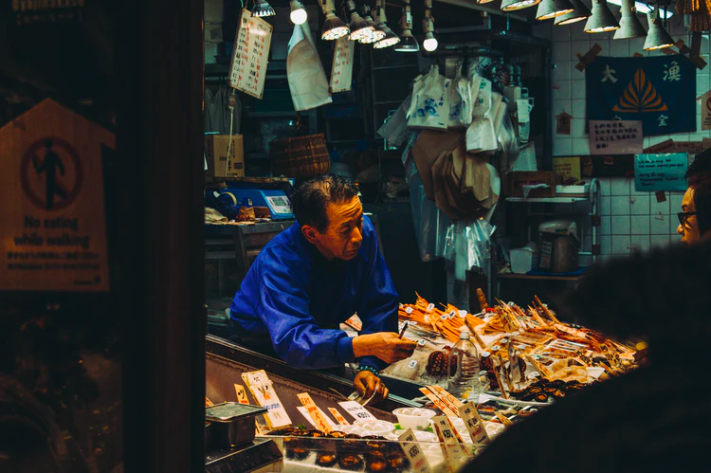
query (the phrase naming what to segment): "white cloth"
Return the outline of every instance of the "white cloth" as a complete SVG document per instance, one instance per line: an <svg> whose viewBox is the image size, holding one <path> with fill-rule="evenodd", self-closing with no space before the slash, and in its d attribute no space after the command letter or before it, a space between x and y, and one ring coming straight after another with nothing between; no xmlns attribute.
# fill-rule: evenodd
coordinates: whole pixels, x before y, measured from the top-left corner
<svg viewBox="0 0 711 473"><path fill-rule="evenodd" d="M333 102L329 90L329 83L309 29L308 22L303 25L295 25L293 33L288 45L287 68L287 76L290 90L295 110L300 111L308 110Z"/></svg>

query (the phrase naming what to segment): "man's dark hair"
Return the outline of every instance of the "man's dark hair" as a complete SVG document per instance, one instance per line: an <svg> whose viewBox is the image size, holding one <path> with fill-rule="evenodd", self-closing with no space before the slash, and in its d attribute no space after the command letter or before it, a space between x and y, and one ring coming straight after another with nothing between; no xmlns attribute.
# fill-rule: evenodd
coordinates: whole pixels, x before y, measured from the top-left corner
<svg viewBox="0 0 711 473"><path fill-rule="evenodd" d="M694 187L694 203L697 214L697 218L699 231L699 236L704 237L711 229L711 179L701 182Z"/></svg>
<svg viewBox="0 0 711 473"><path fill-rule="evenodd" d="M711 180L711 148L696 155L694 160L688 168L685 176L690 187L692 187L701 182L707 180Z"/></svg>
<svg viewBox="0 0 711 473"><path fill-rule="evenodd" d="M348 202L357 196L358 191L355 185L347 178L331 175L322 175L299 186L293 193L291 197L291 204L293 212L300 225L309 225L314 227L320 232L325 232L328 226L327 205L333 203L338 204Z"/></svg>

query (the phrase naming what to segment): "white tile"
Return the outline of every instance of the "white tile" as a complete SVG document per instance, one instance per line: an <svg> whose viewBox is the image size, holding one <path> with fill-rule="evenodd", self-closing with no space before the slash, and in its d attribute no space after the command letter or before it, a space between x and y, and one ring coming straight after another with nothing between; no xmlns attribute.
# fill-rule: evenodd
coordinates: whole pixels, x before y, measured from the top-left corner
<svg viewBox="0 0 711 473"><path fill-rule="evenodd" d="M555 85L558 81L571 80L571 72L574 64L570 61L560 61L562 62L555 63L555 67L552 72L552 78Z"/></svg>
<svg viewBox="0 0 711 473"><path fill-rule="evenodd" d="M570 138L565 139L556 137L553 144L553 154L556 156L568 156L572 154L572 142Z"/></svg>
<svg viewBox="0 0 711 473"><path fill-rule="evenodd" d="M611 195L615 196L630 195L630 179L617 177L611 179Z"/></svg>
<svg viewBox="0 0 711 473"><path fill-rule="evenodd" d="M670 203L670 213L675 214L682 211L682 207L681 207L684 193L667 193L667 197Z"/></svg>
<svg viewBox="0 0 711 473"><path fill-rule="evenodd" d="M571 115L574 117L579 118L585 117L586 110L585 105L585 99L574 99L572 103Z"/></svg>
<svg viewBox="0 0 711 473"><path fill-rule="evenodd" d="M532 34L533 36L550 40L552 39L552 23L543 22L535 24L532 28Z"/></svg>
<svg viewBox="0 0 711 473"><path fill-rule="evenodd" d="M573 153L577 156L583 156L589 154L589 143L588 138L579 138L575 137L577 138L573 138Z"/></svg>
<svg viewBox="0 0 711 473"><path fill-rule="evenodd" d="M679 234L678 229L679 225L678 216L674 215L670 215L669 221L670 227L669 232L671 235L675 235Z"/></svg>
<svg viewBox="0 0 711 473"><path fill-rule="evenodd" d="M566 80L562 81L553 81L553 96L554 100L563 100L572 98L572 85L570 80Z"/></svg>
<svg viewBox="0 0 711 473"><path fill-rule="evenodd" d="M575 76L572 76L572 99L586 99L586 81ZM586 117L573 117L583 119Z"/></svg>
<svg viewBox="0 0 711 473"><path fill-rule="evenodd" d="M635 52L642 53L643 55L644 48L643 50L644 42L645 38L632 38L634 39L627 40L629 44L629 56L633 56Z"/></svg>
<svg viewBox="0 0 711 473"><path fill-rule="evenodd" d="M681 235L677 234L670 236L670 244L674 245L678 245L681 244Z"/></svg>
<svg viewBox="0 0 711 473"><path fill-rule="evenodd" d="M617 217L613 216L611 219L611 233L613 236L618 235L630 235L630 226L631 218L628 216Z"/></svg>
<svg viewBox="0 0 711 473"><path fill-rule="evenodd" d="M704 34L702 35L701 44L701 51L699 51L703 54L709 54L709 36L708 34Z"/></svg>
<svg viewBox="0 0 711 473"><path fill-rule="evenodd" d="M631 210L630 197L628 196L613 196L611 199L611 216L623 216L630 215Z"/></svg>
<svg viewBox="0 0 711 473"><path fill-rule="evenodd" d="M652 235L650 238L650 243L652 248L665 248L669 246L671 241L669 235Z"/></svg>
<svg viewBox="0 0 711 473"><path fill-rule="evenodd" d="M611 197L607 196L602 196L600 199L600 214L606 216L610 216L611 214Z"/></svg>
<svg viewBox="0 0 711 473"><path fill-rule="evenodd" d="M669 204L668 195L666 200L662 202L657 202L656 194L651 192L650 197L650 213L654 215L660 214L665 215L669 214L669 210L670 208Z"/></svg>
<svg viewBox="0 0 711 473"><path fill-rule="evenodd" d="M613 40L610 44L610 55L614 57L627 57L630 55L629 50L629 42L626 40Z"/></svg>
<svg viewBox="0 0 711 473"><path fill-rule="evenodd" d="M601 252L602 255L611 255L612 253L612 237L610 236L601 236L600 238Z"/></svg>
<svg viewBox="0 0 711 473"><path fill-rule="evenodd" d="M612 236L612 241L611 246L612 254L617 255L624 255L630 253L630 249L631 243L630 236Z"/></svg>
<svg viewBox="0 0 711 473"><path fill-rule="evenodd" d="M631 244L632 252L638 252L642 253L646 252L650 249L651 245L651 239L649 235L635 235L637 236L632 236L631 240Z"/></svg>
<svg viewBox="0 0 711 473"><path fill-rule="evenodd" d="M568 99L553 99L553 115L554 117L559 114L565 111L570 114L572 110L572 100Z"/></svg>
<svg viewBox="0 0 711 473"><path fill-rule="evenodd" d="M709 90L709 77L707 76L699 76L701 77L697 77L697 96L698 96L704 93Z"/></svg>
<svg viewBox="0 0 711 473"><path fill-rule="evenodd" d="M608 236L612 234L611 225L611 217L607 216L602 216L601 219L600 233L603 235Z"/></svg>
<svg viewBox="0 0 711 473"><path fill-rule="evenodd" d="M585 119L582 117L578 118L573 118L571 121L571 133L573 137L586 137L585 128ZM586 144L587 147L587 141Z"/></svg>
<svg viewBox="0 0 711 473"><path fill-rule="evenodd" d="M594 44L598 44L602 49L600 53L601 56L610 56L610 47L609 45L610 41L606 37L601 34L591 34L591 48Z"/></svg>
<svg viewBox="0 0 711 473"><path fill-rule="evenodd" d="M645 215L643 216L632 216L631 221L631 235L643 235L648 236L650 233L650 215Z"/></svg>
<svg viewBox="0 0 711 473"><path fill-rule="evenodd" d="M650 231L651 235L669 235L670 221L669 216L659 215L655 215L650 218Z"/></svg>
<svg viewBox="0 0 711 473"><path fill-rule="evenodd" d="M553 25L552 29L553 29L552 35L553 33L553 39L556 43L559 42L570 42L571 38L571 29L568 27L563 26L563 27ZM549 22L552 23L554 22Z"/></svg>
<svg viewBox="0 0 711 473"><path fill-rule="evenodd" d="M578 24L574 24L570 26L571 32L571 38L574 42L582 40L583 41L589 42L589 38L590 34L585 33L584 29L579 23L585 23L583 22L579 22ZM577 51L575 52L581 52L579 53L584 54L588 51L589 47L585 49Z"/></svg>
<svg viewBox="0 0 711 473"><path fill-rule="evenodd" d="M649 202L649 198L646 194L644 195L633 195L630 199L631 215L648 215L650 211Z"/></svg>
<svg viewBox="0 0 711 473"><path fill-rule="evenodd" d="M590 266L592 263L592 257L587 255L583 255L579 256L579 266L584 267Z"/></svg>
<svg viewBox="0 0 711 473"><path fill-rule="evenodd" d="M600 188L600 192L602 196L610 196L611 194L611 178L599 178Z"/></svg>
<svg viewBox="0 0 711 473"><path fill-rule="evenodd" d="M571 54L571 43L567 41L562 42L554 42L552 48L552 62L555 63L565 62L572 61Z"/></svg>

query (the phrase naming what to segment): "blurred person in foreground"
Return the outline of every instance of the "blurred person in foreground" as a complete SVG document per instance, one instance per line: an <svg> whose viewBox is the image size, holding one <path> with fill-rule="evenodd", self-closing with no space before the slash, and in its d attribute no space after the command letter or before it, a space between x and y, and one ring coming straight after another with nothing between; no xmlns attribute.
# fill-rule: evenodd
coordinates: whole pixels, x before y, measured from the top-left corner
<svg viewBox="0 0 711 473"><path fill-rule="evenodd" d="M711 429L711 404L707 402L710 383L708 373L708 347L711 333L711 241L687 247L679 246L656 252L612 261L592 271L566 299L563 314L575 315L583 324L620 340L641 336L649 342L648 364L619 377L593 385L578 394L556 402L525 421L510 428L462 471L469 472L535 471L542 472L588 472L711 471Z"/></svg>

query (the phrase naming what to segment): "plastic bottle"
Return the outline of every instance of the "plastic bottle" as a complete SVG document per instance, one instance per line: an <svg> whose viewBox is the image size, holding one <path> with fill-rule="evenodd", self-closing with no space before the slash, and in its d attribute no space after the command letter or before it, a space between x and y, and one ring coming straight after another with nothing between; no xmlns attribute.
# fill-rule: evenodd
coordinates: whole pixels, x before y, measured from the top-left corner
<svg viewBox="0 0 711 473"><path fill-rule="evenodd" d="M460 339L455 345L452 350L450 356L452 360L449 364L448 391L453 395L461 399L465 399L480 392L479 379L480 369L480 365L477 348L470 340L470 334L468 328L465 326L461 328Z"/></svg>

